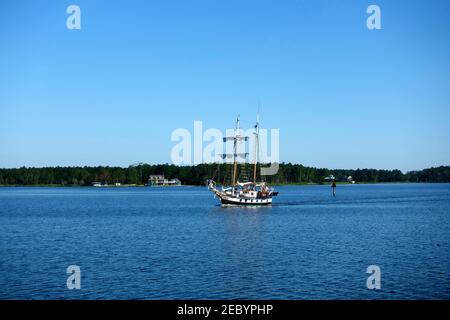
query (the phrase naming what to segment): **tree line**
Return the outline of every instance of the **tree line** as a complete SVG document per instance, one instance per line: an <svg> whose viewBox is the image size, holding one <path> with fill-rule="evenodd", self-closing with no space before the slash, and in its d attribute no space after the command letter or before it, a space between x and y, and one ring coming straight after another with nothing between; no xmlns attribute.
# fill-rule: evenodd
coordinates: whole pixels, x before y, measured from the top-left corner
<svg viewBox="0 0 450 320"><path fill-rule="evenodd" d="M232 178L232 164L201 164L193 166L179 166L168 164L151 165L146 163L137 166L121 167L98 166L94 167L45 167L41 168L25 167L10 169L0 169L0 185L45 185L86 186L96 182L111 184L115 183L137 185L143 185L147 183L150 175L159 174L164 174L167 179L178 178L185 185L204 185L207 179L212 178L220 183L229 183ZM346 181L349 176L358 183L397 182L450 182L450 166L443 166L404 173L398 170L356 169L351 170L343 169L334 170L330 169L309 167L300 164L280 163L277 175L263 177L264 180L272 184L326 183L325 178L332 175L339 181ZM253 170L251 164L239 165L238 176L239 181L247 181L252 179ZM258 164L258 173L260 165Z"/></svg>

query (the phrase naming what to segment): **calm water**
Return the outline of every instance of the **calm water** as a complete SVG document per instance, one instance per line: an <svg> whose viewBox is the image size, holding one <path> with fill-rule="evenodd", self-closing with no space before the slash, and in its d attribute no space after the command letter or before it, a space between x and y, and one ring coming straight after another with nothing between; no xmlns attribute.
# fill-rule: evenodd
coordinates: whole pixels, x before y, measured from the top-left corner
<svg viewBox="0 0 450 320"><path fill-rule="evenodd" d="M330 186L279 187L280 195L271 208L220 208L205 187L161 188L0 188L0 299L231 299L450 299L450 184L392 184L388 185L338 185L336 198L332 198ZM381 290L367 290L366 285L366 269L371 263L381 267ZM81 290L68 290L66 268L74 264L81 267Z"/></svg>

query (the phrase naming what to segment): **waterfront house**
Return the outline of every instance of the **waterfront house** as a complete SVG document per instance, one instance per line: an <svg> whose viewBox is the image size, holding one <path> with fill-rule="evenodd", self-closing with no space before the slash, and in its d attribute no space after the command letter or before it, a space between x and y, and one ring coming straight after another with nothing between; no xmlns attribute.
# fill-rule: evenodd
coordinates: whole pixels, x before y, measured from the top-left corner
<svg viewBox="0 0 450 320"><path fill-rule="evenodd" d="M148 182L148 185L155 186L179 186L181 185L181 181L180 180L176 178L172 179L168 179L163 176L165 175L150 175Z"/></svg>

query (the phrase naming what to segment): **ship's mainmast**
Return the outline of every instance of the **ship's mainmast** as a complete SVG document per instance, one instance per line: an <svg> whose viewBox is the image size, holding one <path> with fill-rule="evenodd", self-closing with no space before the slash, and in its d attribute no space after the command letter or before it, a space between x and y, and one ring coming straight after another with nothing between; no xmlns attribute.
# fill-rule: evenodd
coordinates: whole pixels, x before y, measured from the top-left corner
<svg viewBox="0 0 450 320"><path fill-rule="evenodd" d="M238 115L236 122L235 132L233 146L233 157L234 161L233 166L233 175L232 180L233 194L234 192L234 188L236 180L237 164L237 144L239 136L238 133L240 125L240 122L239 117Z"/></svg>
<svg viewBox="0 0 450 320"><path fill-rule="evenodd" d="M254 135L255 133L255 139L254 144L255 142L254 151L254 160L253 177L253 181L256 187L257 168L257 163L258 159L257 156L258 152L259 136L259 115L258 113L255 126L255 130Z"/></svg>

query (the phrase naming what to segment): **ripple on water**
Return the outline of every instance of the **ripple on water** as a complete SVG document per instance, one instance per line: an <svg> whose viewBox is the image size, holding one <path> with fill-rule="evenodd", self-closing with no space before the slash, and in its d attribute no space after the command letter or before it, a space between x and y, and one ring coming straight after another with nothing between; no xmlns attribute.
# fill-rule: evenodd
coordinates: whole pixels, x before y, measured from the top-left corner
<svg viewBox="0 0 450 320"><path fill-rule="evenodd" d="M402 184L398 185L361 185L339 186L336 198L331 197L328 186L279 187L280 194L271 208L221 208L205 188L142 189L126 188L103 189L85 188L0 188L0 298L7 299L319 299L450 299L450 211L450 184ZM382 290L374 291L366 289L366 267L372 264L380 265L382 272ZM82 272L82 290L66 290L66 267L72 264L80 265Z"/></svg>

